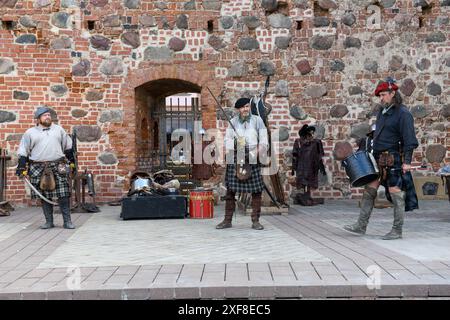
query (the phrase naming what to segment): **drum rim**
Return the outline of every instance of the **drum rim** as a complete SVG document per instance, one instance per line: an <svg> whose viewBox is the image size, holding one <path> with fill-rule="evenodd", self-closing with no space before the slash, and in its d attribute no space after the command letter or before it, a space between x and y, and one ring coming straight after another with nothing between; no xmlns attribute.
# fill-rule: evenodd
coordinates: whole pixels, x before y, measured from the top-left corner
<svg viewBox="0 0 450 320"><path fill-rule="evenodd" d="M375 173L367 175L365 175L361 176L357 178L352 181L351 182L352 187L360 187L372 182L378 179L379 178L379 174ZM365 177L374 176L375 174L376 178L375 178L369 182L365 183L361 185L355 186L354 183L358 180Z"/></svg>

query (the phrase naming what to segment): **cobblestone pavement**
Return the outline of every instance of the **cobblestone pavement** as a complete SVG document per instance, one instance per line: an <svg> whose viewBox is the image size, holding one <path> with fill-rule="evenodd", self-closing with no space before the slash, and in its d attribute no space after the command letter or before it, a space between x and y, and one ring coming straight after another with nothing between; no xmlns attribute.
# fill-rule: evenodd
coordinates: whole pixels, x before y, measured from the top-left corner
<svg viewBox="0 0 450 320"><path fill-rule="evenodd" d="M330 201L324 205L309 207L293 206L287 216L265 215L260 219L266 229L257 231L250 228L250 217L237 214L231 229L217 230L213 227L223 218L223 206L215 207L215 219L119 220L120 207L102 207L101 212L93 214L72 214L77 230L63 230L61 215L55 217L56 228L44 231L38 228L44 219L39 207L15 210L9 217L0 217L0 299L136 299L213 298L423 298L450 297L450 204L446 201L420 201L421 209L406 215L403 240L383 241L378 238L389 231L392 224L392 208L374 210L366 236L359 236L343 231L342 225L356 221L358 213L357 201Z"/></svg>

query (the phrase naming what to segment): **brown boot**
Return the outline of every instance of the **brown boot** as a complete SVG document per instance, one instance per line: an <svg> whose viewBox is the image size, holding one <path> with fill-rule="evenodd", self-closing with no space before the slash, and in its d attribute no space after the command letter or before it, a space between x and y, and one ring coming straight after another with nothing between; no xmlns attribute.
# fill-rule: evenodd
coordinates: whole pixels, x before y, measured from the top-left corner
<svg viewBox="0 0 450 320"><path fill-rule="evenodd" d="M235 193L230 190L227 190L227 193L225 199L226 200L225 205L225 216L223 221L216 226L216 229L220 229L231 228L232 226L232 218L235 208Z"/></svg>
<svg viewBox="0 0 450 320"><path fill-rule="evenodd" d="M230 228L232 227L232 223L225 220L223 221L216 226L216 229L221 229Z"/></svg>
<svg viewBox="0 0 450 320"><path fill-rule="evenodd" d="M259 219L261 210L262 198L262 193L253 193L252 196L252 203L251 201L252 209L252 213L251 217L252 221L252 228L256 230L262 230L265 228L260 224Z"/></svg>

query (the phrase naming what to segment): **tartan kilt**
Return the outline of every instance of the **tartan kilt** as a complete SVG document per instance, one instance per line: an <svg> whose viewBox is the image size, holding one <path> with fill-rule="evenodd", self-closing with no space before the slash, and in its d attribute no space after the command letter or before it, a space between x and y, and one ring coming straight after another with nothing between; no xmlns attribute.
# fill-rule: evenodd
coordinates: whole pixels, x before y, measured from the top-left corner
<svg viewBox="0 0 450 320"><path fill-rule="evenodd" d="M236 173L236 164L228 164L227 167L225 177L225 184L226 188L230 190L235 192L250 193L258 193L263 191L264 185L263 178L262 178L260 166L255 164L251 166L251 177L245 181L241 181L237 178Z"/></svg>
<svg viewBox="0 0 450 320"><path fill-rule="evenodd" d="M45 168L45 164L39 163L31 163L29 168L28 175L29 175L31 184L45 197L50 200L55 198L70 197L71 193L71 190L68 179L68 174L60 174L58 171L58 164L61 162L51 162L47 164L51 169L54 175L56 188L52 191L42 191L39 186L42 174ZM40 199L40 197L31 189L31 199Z"/></svg>

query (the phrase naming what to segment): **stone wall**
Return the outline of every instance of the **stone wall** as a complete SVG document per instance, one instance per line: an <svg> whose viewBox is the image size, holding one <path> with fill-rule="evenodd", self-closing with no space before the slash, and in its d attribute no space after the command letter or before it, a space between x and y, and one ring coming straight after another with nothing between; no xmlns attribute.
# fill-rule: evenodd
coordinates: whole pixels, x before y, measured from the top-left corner
<svg viewBox="0 0 450 320"><path fill-rule="evenodd" d="M387 76L393 76L398 80L405 102L414 115L420 146L414 154L414 166L435 162L441 165L450 161L449 93L450 57L449 21L450 1L446 0L319 0L263 1L241 0L200 0L168 1L132 0L0 0L0 146L15 154L22 133L33 124L32 114L38 104L45 104L54 109L59 123L69 131L77 130L79 138L80 166L94 171L100 202L115 200L127 191L126 176L136 169L138 158L148 138L142 131L142 125L152 126L143 120L146 103L157 95L149 85L161 79L185 81L179 90L191 86L200 92L204 128L226 127L207 90L206 85L230 108L238 97L261 92L268 74L271 78L267 101L273 109L270 119L272 129L280 129L282 139L282 178L288 194L292 190L285 179L290 163L290 151L299 128L306 123L318 125L317 133L324 142L328 175L317 194L326 197L342 197L359 196L361 189L351 189L339 162L333 159L337 142L347 141L352 143L364 135L374 118L378 99L372 95L377 82ZM25 203L23 183L14 177L13 160L9 172L8 199ZM427 169L416 170L417 175L434 174L429 165Z"/></svg>

